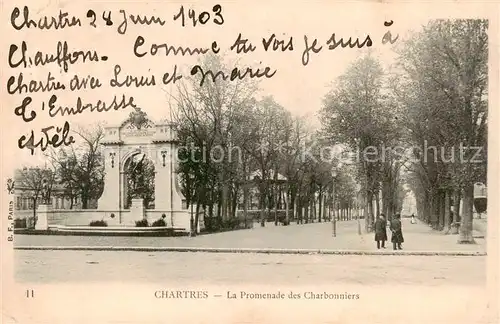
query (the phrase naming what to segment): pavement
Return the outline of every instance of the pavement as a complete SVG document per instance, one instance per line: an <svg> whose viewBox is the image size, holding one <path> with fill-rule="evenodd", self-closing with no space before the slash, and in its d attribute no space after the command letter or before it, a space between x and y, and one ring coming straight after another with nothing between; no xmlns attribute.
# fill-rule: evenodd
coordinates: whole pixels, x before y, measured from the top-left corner
<svg viewBox="0 0 500 324"><path fill-rule="evenodd" d="M37 236L15 235L15 245L49 250L13 250L13 278L20 287L37 287L36 294L42 296L36 308L31 299L28 307L23 307L23 313L28 317L40 314L42 308L51 319L44 322L55 323L54 316L62 323L72 322L74 316L87 323L102 322L105 317L116 323L120 314L120 322L192 322L201 323L194 315L204 317L206 323L218 322L239 323L365 323L449 323L494 323L483 318L488 309L487 262L491 262L486 256L442 255L442 251L481 251L486 246L481 238L473 245L458 245L456 236L435 232L423 224L412 225L404 221L405 239L404 250L397 256L302 253L204 253L196 250L230 248L237 252L246 249L285 251L315 249L326 251L363 251L377 253L372 234L358 235L356 222L339 222L336 237L332 237L331 224L321 223L260 228L192 237L119 237ZM229 299L230 293L236 292L240 296L242 291L267 293L279 291L294 295L294 300L265 300ZM156 296L158 292L176 290L202 290L208 293L208 299L161 299ZM121 247L133 248L144 247L163 249L168 248L191 247L194 253L166 252L149 250L131 251L107 249ZM356 300L324 299L309 299L311 294L354 294L360 298ZM68 251L50 250L50 246L70 248L77 245L91 249L100 248L105 250ZM438 251L437 255L406 255L419 251ZM46 301L61 300L68 315L63 321L60 303ZM19 292L19 304L25 305L25 296ZM152 316L152 309L162 313L159 318ZM174 308L188 311L173 312ZM137 307L137 300L141 301L141 307ZM118 305L103 308L102 305Z"/></svg>
<svg viewBox="0 0 500 324"><path fill-rule="evenodd" d="M440 285L486 285L486 257L482 256L471 257L467 256L454 257L446 256L402 256L316 255L278 254L203 253L95 251L37 251L15 250L14 256L15 279L19 282L34 282L39 283L103 281L110 282L159 283L167 285L175 282L178 286L195 282L208 282L213 285L250 284L271 283L277 285L304 285L324 283L332 283L373 285L396 284L433 286Z"/></svg>
<svg viewBox="0 0 500 324"><path fill-rule="evenodd" d="M41 251L15 250L13 259L14 279L19 287L36 288L37 299L26 301L23 288L7 300L22 305L20 314L28 318L24 322L18 315L13 323L33 322L33 318L40 319L42 309L47 319L43 323L72 323L77 317L81 323L137 323L141 322L156 323L375 323L450 323L498 323L484 318L491 304L486 283L486 256L391 256L325 255L213 253L81 251ZM229 299L230 293L241 295L241 291L265 293L283 292L301 299L269 300ZM208 299L159 299L157 292L178 291L207 291ZM318 294L357 294L358 300L310 299L311 292Z"/></svg>
<svg viewBox="0 0 500 324"><path fill-rule="evenodd" d="M288 226L276 226L272 223L267 223L265 227L256 226L252 229L239 230L220 233L201 235L194 237L131 237L26 235L16 235L14 241L15 249L83 250L167 251L184 252L250 252L273 253L299 253L306 254L310 253L331 254L396 254L433 255L437 254L448 255L486 255L486 240L480 235L476 235L476 244L457 244L457 235L446 235L442 232L435 231L423 223L411 224L409 219L403 219L403 231L405 240L402 251L393 251L389 241L386 249L377 250L373 233L364 233L358 234L358 226L356 221L338 221L335 238L332 234L332 223L292 224ZM361 220L361 228L364 229L364 224ZM390 240L390 230L388 234Z"/></svg>

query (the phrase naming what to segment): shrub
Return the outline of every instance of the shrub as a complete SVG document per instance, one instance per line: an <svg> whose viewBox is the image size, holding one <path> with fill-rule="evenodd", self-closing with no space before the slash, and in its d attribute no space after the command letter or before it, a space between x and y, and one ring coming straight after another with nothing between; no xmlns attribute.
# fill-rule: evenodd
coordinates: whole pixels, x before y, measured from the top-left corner
<svg viewBox="0 0 500 324"><path fill-rule="evenodd" d="M154 227L163 227L167 226L166 222L162 219L157 219L159 220L154 221L151 226Z"/></svg>
<svg viewBox="0 0 500 324"><path fill-rule="evenodd" d="M25 228L27 227L27 223L25 218L23 219L15 219L14 222L14 228Z"/></svg>
<svg viewBox="0 0 500 324"><path fill-rule="evenodd" d="M148 227L149 225L147 219L143 219L135 222L137 228L138 227Z"/></svg>
<svg viewBox="0 0 500 324"><path fill-rule="evenodd" d="M222 229L222 218L220 217L215 217L206 217L204 220L205 224L205 228L207 232L214 232L218 231Z"/></svg>
<svg viewBox="0 0 500 324"><path fill-rule="evenodd" d="M240 228L240 219L236 218L231 218L227 220L226 219L225 225L224 223L226 229L236 229ZM243 224L242 224L243 226L245 225Z"/></svg>
<svg viewBox="0 0 500 324"><path fill-rule="evenodd" d="M260 221L260 210L248 210L247 213L247 220L258 221ZM274 210L269 211L267 208L264 212L264 216L267 222L274 222L275 220ZM277 210L278 222L283 223L286 218L286 212L287 211L279 209L281 210ZM244 219L244 214L243 210L239 210L238 209L237 214L239 218ZM289 211L289 217L292 218L293 212L292 208Z"/></svg>
<svg viewBox="0 0 500 324"><path fill-rule="evenodd" d="M107 222L103 220L94 220L96 221L91 221L89 225L89 226L102 227L107 227Z"/></svg>

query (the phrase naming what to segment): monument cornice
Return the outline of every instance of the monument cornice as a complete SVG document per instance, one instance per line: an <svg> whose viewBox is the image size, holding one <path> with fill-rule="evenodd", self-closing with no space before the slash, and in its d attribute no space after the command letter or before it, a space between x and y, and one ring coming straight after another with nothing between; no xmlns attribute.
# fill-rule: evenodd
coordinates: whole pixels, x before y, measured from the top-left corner
<svg viewBox="0 0 500 324"><path fill-rule="evenodd" d="M172 143L177 144L181 142L179 140L171 139L154 139L153 138L152 143Z"/></svg>
<svg viewBox="0 0 500 324"><path fill-rule="evenodd" d="M119 140L108 140L106 141L102 141L101 144L104 145L123 145L123 141Z"/></svg>

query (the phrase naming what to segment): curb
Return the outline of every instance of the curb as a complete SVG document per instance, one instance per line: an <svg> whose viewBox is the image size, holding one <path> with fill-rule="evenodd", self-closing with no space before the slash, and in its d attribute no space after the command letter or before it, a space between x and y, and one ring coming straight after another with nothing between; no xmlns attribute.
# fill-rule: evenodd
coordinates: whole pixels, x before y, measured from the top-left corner
<svg viewBox="0 0 500 324"><path fill-rule="evenodd" d="M13 250L58 250L81 251L125 251L148 252L197 252L220 253L250 253L273 254L312 254L335 255L388 255L397 256L405 255L428 256L486 256L487 252L473 251L407 251L403 250L397 251L373 251L351 250L338 250L316 249L283 249L261 248L216 248L194 247L138 247L116 246L16 246Z"/></svg>

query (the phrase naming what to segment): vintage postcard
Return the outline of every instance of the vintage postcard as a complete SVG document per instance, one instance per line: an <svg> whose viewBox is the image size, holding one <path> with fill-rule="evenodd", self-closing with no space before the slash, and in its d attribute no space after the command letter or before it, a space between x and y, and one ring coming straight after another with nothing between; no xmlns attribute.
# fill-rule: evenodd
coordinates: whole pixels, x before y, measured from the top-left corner
<svg viewBox="0 0 500 324"><path fill-rule="evenodd" d="M164 1L45 0L26 2L1 0L1 139L2 323L498 323L498 241L499 91L499 4L494 1L419 2L359 1Z"/></svg>

